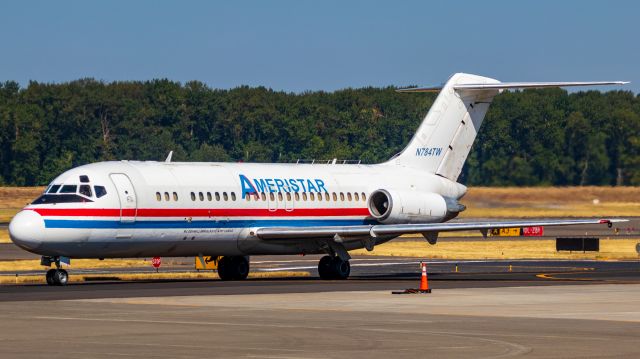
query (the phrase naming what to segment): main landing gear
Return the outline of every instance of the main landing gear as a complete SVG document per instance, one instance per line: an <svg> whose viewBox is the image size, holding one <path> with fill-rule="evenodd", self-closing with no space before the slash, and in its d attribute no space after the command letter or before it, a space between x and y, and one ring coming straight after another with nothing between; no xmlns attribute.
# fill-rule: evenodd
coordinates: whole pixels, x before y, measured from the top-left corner
<svg viewBox="0 0 640 359"><path fill-rule="evenodd" d="M52 285L63 286L68 283L69 276L66 270L61 269L61 257L42 257L41 261L41 265L50 266L53 262L57 268L53 269L49 269L46 273L46 281L48 285ZM70 260L67 258L62 259L65 263L69 263Z"/></svg>
<svg viewBox="0 0 640 359"><path fill-rule="evenodd" d="M224 256L219 260L217 269L220 279L224 281L237 280L242 280L246 279L249 273L250 266L248 257L240 256Z"/></svg>
<svg viewBox="0 0 640 359"><path fill-rule="evenodd" d="M329 280L334 279L343 280L348 278L350 274L350 264L348 260L344 260L337 256L330 256L328 255L321 258L318 265L318 272L321 279L325 280Z"/></svg>

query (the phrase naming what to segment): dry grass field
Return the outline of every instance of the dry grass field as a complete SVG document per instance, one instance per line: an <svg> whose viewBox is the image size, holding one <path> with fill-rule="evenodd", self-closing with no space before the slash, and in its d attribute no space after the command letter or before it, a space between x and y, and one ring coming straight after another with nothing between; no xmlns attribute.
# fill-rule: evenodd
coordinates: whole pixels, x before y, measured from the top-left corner
<svg viewBox="0 0 640 359"><path fill-rule="evenodd" d="M461 201L468 209L461 214L460 218L497 218L504 217L515 218L538 217L580 217L603 216L640 216L640 187L508 187L503 188L475 187L471 188Z"/></svg>
<svg viewBox="0 0 640 359"><path fill-rule="evenodd" d="M44 191L45 187L0 187L0 222L9 222L12 217L21 209L39 196Z"/></svg>
<svg viewBox="0 0 640 359"><path fill-rule="evenodd" d="M368 252L364 249L350 252L356 255L366 255L412 257L435 259L564 259L623 260L636 259L640 258L635 249L636 244L640 243L640 239L600 239L600 252L556 252L555 240L533 240L515 239L498 241L492 240L446 241L439 242L435 245L428 244L425 240L407 241L393 241L375 247L372 252Z"/></svg>

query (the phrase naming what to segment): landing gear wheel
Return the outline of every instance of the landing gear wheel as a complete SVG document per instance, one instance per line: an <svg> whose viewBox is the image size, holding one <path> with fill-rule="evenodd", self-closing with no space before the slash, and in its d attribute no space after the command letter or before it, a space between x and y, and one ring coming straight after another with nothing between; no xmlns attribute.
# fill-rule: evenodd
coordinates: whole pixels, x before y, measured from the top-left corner
<svg viewBox="0 0 640 359"><path fill-rule="evenodd" d="M56 271L56 269L49 269L46 273L46 281L48 285L55 285L54 279L53 278L54 274Z"/></svg>
<svg viewBox="0 0 640 359"><path fill-rule="evenodd" d="M221 280L225 281L236 280L242 280L246 279L249 273L250 269L249 262L247 258L243 256L234 256L228 257L224 256L226 257L222 257L218 263L218 274Z"/></svg>
<svg viewBox="0 0 640 359"><path fill-rule="evenodd" d="M66 270L62 269L57 269L53 276L54 281L56 285L63 286L67 284L68 280L68 274Z"/></svg>
<svg viewBox="0 0 640 359"><path fill-rule="evenodd" d="M245 257L239 256L241 257L235 257L233 258L234 268L234 276L233 280L245 280L248 276L250 268L248 259Z"/></svg>
<svg viewBox="0 0 640 359"><path fill-rule="evenodd" d="M345 261L339 258L340 257L335 257L332 261L332 265L333 275L334 279L344 280L348 278L350 274L350 265L349 261Z"/></svg>
<svg viewBox="0 0 640 359"><path fill-rule="evenodd" d="M48 285L52 285L63 286L67 284L68 282L68 274L66 270L62 269L51 269L47 271L46 276L46 280Z"/></svg>
<svg viewBox="0 0 640 359"><path fill-rule="evenodd" d="M332 266L333 257L327 255L327 256L322 257L318 265L318 271L320 278L324 280L328 280L333 279Z"/></svg>
<svg viewBox="0 0 640 359"><path fill-rule="evenodd" d="M325 256L321 258L321 259L318 265L318 272L321 279L326 280L330 280L334 279L343 280L348 278L350 274L350 265L349 261L345 261L337 257Z"/></svg>

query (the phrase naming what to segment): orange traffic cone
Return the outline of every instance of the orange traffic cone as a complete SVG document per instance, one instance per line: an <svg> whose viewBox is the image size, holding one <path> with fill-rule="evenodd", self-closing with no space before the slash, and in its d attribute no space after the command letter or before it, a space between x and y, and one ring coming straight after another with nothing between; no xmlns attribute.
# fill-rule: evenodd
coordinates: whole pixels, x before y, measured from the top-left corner
<svg viewBox="0 0 640 359"><path fill-rule="evenodd" d="M421 278L420 288L419 289L421 292L430 293L431 291L428 284L428 280L426 267L426 263L421 262L422 273Z"/></svg>
<svg viewBox="0 0 640 359"><path fill-rule="evenodd" d="M429 288L426 267L426 263L422 262L420 262L421 269L422 273L421 276L421 280L419 289L407 289L403 291L393 291L392 294L422 294L431 293L431 289Z"/></svg>

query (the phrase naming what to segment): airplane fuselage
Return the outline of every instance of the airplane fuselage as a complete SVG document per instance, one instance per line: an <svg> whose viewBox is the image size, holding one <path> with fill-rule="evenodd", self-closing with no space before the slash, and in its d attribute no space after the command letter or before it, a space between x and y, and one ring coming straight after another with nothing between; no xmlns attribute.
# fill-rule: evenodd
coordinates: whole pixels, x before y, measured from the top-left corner
<svg viewBox="0 0 640 359"><path fill-rule="evenodd" d="M381 189L420 193L428 192L458 199L466 192L466 187L447 179L417 170L392 168L387 165L313 164L195 163L119 161L95 163L74 168L56 178L41 197L18 214L16 224L23 217L33 223L21 230L30 232L20 236L20 229L12 229L14 242L26 250L45 256L61 256L79 258L219 255L224 256L267 254L299 254L322 253L322 249L315 243L307 241L266 242L255 238L254 229L266 227L298 227L347 226L379 223L370 213L368 202L371 192ZM433 213L421 222L436 222L443 220L446 213ZM364 247L362 241L350 241L344 244L347 250ZM394 237L384 236L377 238L376 245Z"/></svg>

